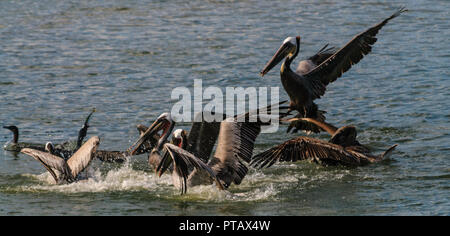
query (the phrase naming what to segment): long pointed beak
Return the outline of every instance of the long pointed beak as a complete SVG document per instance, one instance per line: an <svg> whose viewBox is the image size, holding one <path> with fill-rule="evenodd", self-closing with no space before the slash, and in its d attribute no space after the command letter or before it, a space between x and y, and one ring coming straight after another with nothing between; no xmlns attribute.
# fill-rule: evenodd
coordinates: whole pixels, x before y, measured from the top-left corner
<svg viewBox="0 0 450 236"><path fill-rule="evenodd" d="M145 141L150 137L151 137L160 130L163 124L164 123L160 120L156 120L141 136L133 145L132 144L128 150L128 152L130 155L134 155L136 152ZM131 152L129 151L132 150ZM134 146L134 150L133 148Z"/></svg>
<svg viewBox="0 0 450 236"><path fill-rule="evenodd" d="M267 73L274 67L278 64L287 56L291 53L292 49L295 46L289 43L284 43L286 44L281 45L274 55L266 65L260 73L260 74L262 77Z"/></svg>

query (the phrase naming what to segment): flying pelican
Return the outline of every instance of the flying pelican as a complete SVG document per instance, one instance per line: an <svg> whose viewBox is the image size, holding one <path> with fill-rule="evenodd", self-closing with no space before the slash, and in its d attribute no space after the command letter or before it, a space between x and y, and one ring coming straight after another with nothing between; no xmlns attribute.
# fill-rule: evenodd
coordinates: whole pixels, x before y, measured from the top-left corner
<svg viewBox="0 0 450 236"><path fill-rule="evenodd" d="M356 128L353 126L345 126L338 129L332 125L309 118L295 118L288 120L289 122L296 121L311 122L330 133L332 136L329 142L313 138L302 136L289 140L264 152L258 154L253 157L250 165L257 168L267 168L278 162L294 162L302 160L308 160L319 164L328 165L359 166L381 161L391 155L397 144L393 145L380 155L375 155L371 154L368 148L360 144L356 139Z"/></svg>
<svg viewBox="0 0 450 236"><path fill-rule="evenodd" d="M283 86L290 98L289 111L294 110L298 111L297 118L312 118L321 121L325 121L324 111L319 110L317 105L313 101L320 98L325 92L327 85L334 81L351 68L351 66L357 63L367 54L371 51L373 45L377 40L376 36L379 30L392 19L398 16L403 12L408 10L401 8L391 16L365 31L357 35L344 46L340 49L334 52L334 48L326 50L327 45L323 48L314 56L305 61L300 62L297 73L291 70L290 66L292 62L299 53L300 45L300 36L286 38L282 44L260 73L262 77L285 58L280 70L281 80ZM318 128L310 124L306 126L296 127L295 131L299 129L316 132L321 132Z"/></svg>
<svg viewBox="0 0 450 236"><path fill-rule="evenodd" d="M22 149L21 152L32 157L41 163L48 171L52 176L57 184L68 183L74 182L78 179L78 175L89 165L100 142L98 137L94 136L84 143L67 161L60 157L51 154L47 152L43 152L35 149L27 148Z"/></svg>
<svg viewBox="0 0 450 236"><path fill-rule="evenodd" d="M181 194L186 192L188 186L192 186L204 184L210 184L214 181L219 189L224 189L229 187L233 183L239 185L247 173L248 169L244 162L250 162L253 151L254 143L261 130L262 125L267 124L258 119L254 122L249 121L250 116L256 115L261 110L257 110L254 114L248 113L238 116L228 118L220 122L194 122L188 137L185 131L178 129L173 134L172 143L168 143L167 139L174 126L174 122L170 119L170 115L167 113L162 114L147 132L136 143L136 148L138 148L140 143L145 140L145 136L152 135L160 130L164 130L161 138L149 157L151 165L156 166L156 170L160 176L168 169L172 170L172 174L180 179ZM218 142L214 156L210 158L210 154L217 138ZM271 106L265 109L270 110ZM162 151L166 152L161 156Z"/></svg>

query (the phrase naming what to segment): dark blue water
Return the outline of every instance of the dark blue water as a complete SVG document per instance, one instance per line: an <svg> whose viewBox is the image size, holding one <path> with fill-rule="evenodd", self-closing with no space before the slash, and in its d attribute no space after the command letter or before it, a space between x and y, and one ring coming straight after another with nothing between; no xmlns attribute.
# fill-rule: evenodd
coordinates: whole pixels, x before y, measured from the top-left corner
<svg viewBox="0 0 450 236"><path fill-rule="evenodd" d="M161 113L170 110L175 101L170 98L171 89L180 86L193 87L193 79L203 79L203 86L281 87L278 66L262 79L258 73L287 36L302 35L302 42L299 58L307 58L328 42L333 46L342 46L355 35L390 15L403 4L410 10L381 29L372 52L337 81L328 86L326 95L316 102L327 112L327 121L337 126L352 124L357 127L359 140L379 153L394 143L399 145L391 160L360 168L322 167L309 163L279 164L262 172L252 169L241 185L219 193L213 186L194 187L184 196L179 196L169 176L158 178L146 167L146 155L134 157L124 166L94 162L89 170L90 180L67 185L55 186L43 167L30 157L0 150L0 215L450 215L450 127L450 75L448 70L450 54L449 2L445 0L392 2L388 1L284 1L254 1L60 1L0 1L0 124L17 124L21 130L21 141L58 142L74 139L87 114L94 107L98 110L92 118L88 136L101 136L101 149L124 150L137 138L136 123L148 124ZM256 153L296 136L285 132L284 126L275 134L262 134L257 141ZM0 130L0 144L12 139L8 130ZM288 97L281 88L280 93L283 99ZM325 133L313 137L328 138Z"/></svg>

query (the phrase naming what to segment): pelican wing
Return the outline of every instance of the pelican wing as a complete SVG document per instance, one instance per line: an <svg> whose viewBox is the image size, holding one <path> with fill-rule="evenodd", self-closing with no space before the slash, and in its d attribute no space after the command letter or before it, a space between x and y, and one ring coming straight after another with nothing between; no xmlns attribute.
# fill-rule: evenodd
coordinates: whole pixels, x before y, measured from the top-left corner
<svg viewBox="0 0 450 236"><path fill-rule="evenodd" d="M253 153L254 143L261 130L261 126L260 123L252 122L254 123L246 122L237 122L233 119L228 119L225 121L221 122L221 126L219 135L219 139L216 151L213 158L208 163L217 174L227 188L233 181L236 184L240 184L242 180L248 172L248 168L243 164L242 160L249 162Z"/></svg>
<svg viewBox="0 0 450 236"><path fill-rule="evenodd" d="M287 141L279 145L257 155L253 157L250 165L256 168L267 168L278 162L295 162L301 160L311 160L319 163L330 164L334 164L338 163L346 165L352 165L359 164L359 159L355 157L350 153L344 150L341 146L316 139L301 136Z"/></svg>
<svg viewBox="0 0 450 236"><path fill-rule="evenodd" d="M81 146L67 162L67 164L69 167L71 171L73 177L75 177L81 172L88 166L95 155L94 154L100 142L98 137L94 136Z"/></svg>
<svg viewBox="0 0 450 236"><path fill-rule="evenodd" d="M104 162L110 162L123 163L126 159L127 152L117 151L111 151L101 150L97 150L94 155L96 156L94 157Z"/></svg>
<svg viewBox="0 0 450 236"><path fill-rule="evenodd" d="M209 164L223 182L226 188L233 182L239 185L249 170L243 162L250 162L253 154L254 144L258 135L260 134L262 125L268 124L268 122L263 122L262 119L263 114L272 114L274 108L286 109L278 106L286 102L287 101L282 101L282 102L263 108L230 118L223 121L221 123L217 147L214 156L210 161ZM256 116L255 122L251 120L253 116ZM280 115L284 115L282 111Z"/></svg>
<svg viewBox="0 0 450 236"><path fill-rule="evenodd" d="M305 60L300 61L300 62L296 70L297 73L301 75L307 74L309 72L313 69L331 56L337 51L334 47L328 47L328 44L327 44L322 48L314 55Z"/></svg>
<svg viewBox="0 0 450 236"><path fill-rule="evenodd" d="M343 47L308 73L303 75L305 77L310 80L321 81L324 86L334 81L351 68L351 66L357 63L367 54L371 51L372 46L377 40L376 36L379 30L392 19L398 16L403 12L407 11L406 9L402 8L392 15L376 25L357 35Z"/></svg>
<svg viewBox="0 0 450 236"><path fill-rule="evenodd" d="M65 176L70 176L70 171L65 161L61 158L57 156L51 154L47 152L44 152L37 150L29 148L25 148L21 150L21 152L32 157L41 163L48 171L53 177L58 184L59 180L59 176L55 173L55 170L61 173Z"/></svg>
<svg viewBox="0 0 450 236"><path fill-rule="evenodd" d="M212 169L201 160L185 150L175 145L168 143L164 144L164 148L168 154L164 156L156 170L161 176L171 163L173 163L173 168L176 173L182 180L181 191L182 194L186 193L187 189L187 180L189 173L190 166L198 170L206 171L219 187L221 189L225 189L221 183Z"/></svg>
<svg viewBox="0 0 450 236"><path fill-rule="evenodd" d="M207 163L218 137L220 129L220 122L225 119L225 115L219 114L222 118L220 121L213 121L209 122L204 119L204 113L198 113L195 118L188 136L187 141L187 145L186 150L192 154L197 157L205 163Z"/></svg>

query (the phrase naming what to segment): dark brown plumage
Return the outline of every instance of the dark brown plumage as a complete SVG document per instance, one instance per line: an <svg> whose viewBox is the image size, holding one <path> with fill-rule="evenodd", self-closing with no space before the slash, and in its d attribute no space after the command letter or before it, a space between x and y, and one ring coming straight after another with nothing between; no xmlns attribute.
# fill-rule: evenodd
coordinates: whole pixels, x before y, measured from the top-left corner
<svg viewBox="0 0 450 236"><path fill-rule="evenodd" d="M220 189L229 187L232 183L240 184L247 173L248 169L245 163L249 162L253 154L254 143L261 130L261 126L269 124L268 122L263 122L260 118L260 114L273 114L272 110L274 106L271 106L226 119L220 122L208 122L202 119L196 119L187 137L185 131L179 130L175 131L172 139L173 143L166 142L168 132L172 130L174 122L167 119L168 115L162 114L152 126L133 146L134 149L139 148L139 145L145 141L145 137L150 136L163 129L163 135L157 145L152 151L149 159L154 160L153 163L159 163L155 171L161 175L169 168L174 176L180 177L181 190L182 194L186 192L187 186L206 184L211 184L214 180ZM216 140L218 140L216 151L213 157L210 156ZM274 105L278 106L286 101ZM286 113L280 112L281 116ZM161 156L162 151L166 152ZM187 144L184 148L183 144Z"/></svg>
<svg viewBox="0 0 450 236"><path fill-rule="evenodd" d="M380 29L392 19L400 15L407 10L402 8L391 16L365 31L357 35L344 46L331 55L327 53L320 56L321 52L315 55L315 62L322 62L314 68L306 68L303 72L299 74L291 70L290 65L293 60L298 54L300 46L300 36L295 38L290 37L285 40L279 49L261 72L261 76L265 74L272 68L282 60L286 58L281 67L281 81L283 86L290 98L290 109L298 111L296 117L301 118L307 117L321 121L325 121L324 111L319 110L317 105L313 101L324 95L328 84L334 81L351 68L351 66L357 63L367 54L371 51L373 45L377 40L376 36ZM301 130L320 132L320 129L314 126L300 124L294 131Z"/></svg>
<svg viewBox="0 0 450 236"><path fill-rule="evenodd" d="M307 160L324 165L334 165L355 166L364 165L382 160L390 155L397 145L393 145L381 155L375 155L371 154L368 148L360 144L356 139L356 129L352 126L345 126L338 129L331 125L308 118L303 118L299 120L309 122L322 128L331 134L332 136L329 142L313 138L301 136L287 141L279 145L257 155L252 158L251 165L257 168L266 168L271 166L277 162L294 162L302 160Z"/></svg>

